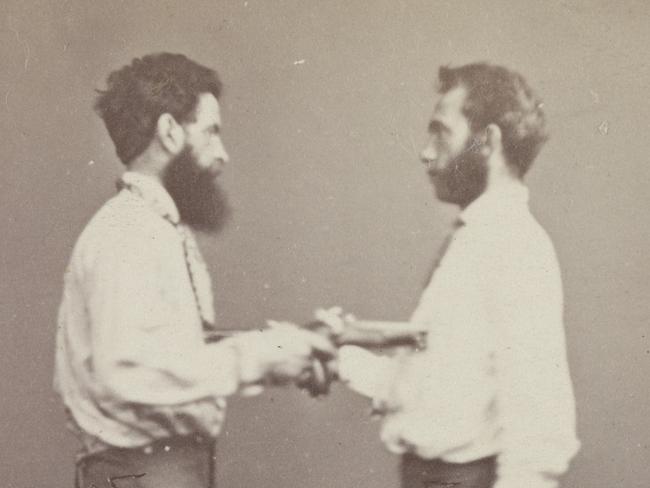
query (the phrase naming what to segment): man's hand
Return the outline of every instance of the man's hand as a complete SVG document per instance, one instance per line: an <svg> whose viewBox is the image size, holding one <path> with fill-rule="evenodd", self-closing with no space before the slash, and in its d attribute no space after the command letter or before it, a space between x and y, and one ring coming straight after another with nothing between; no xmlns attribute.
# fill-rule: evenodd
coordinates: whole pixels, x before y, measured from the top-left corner
<svg viewBox="0 0 650 488"><path fill-rule="evenodd" d="M271 380L281 383L301 379L318 364L322 364L331 360L336 356L337 350L329 337L300 327L292 323L269 321L270 331L267 332L271 344L285 353L270 370Z"/></svg>
<svg viewBox="0 0 650 488"><path fill-rule="evenodd" d="M283 384L293 381L299 381L307 376L317 362L324 363L332 360L336 355L337 350L328 338L316 333L304 330L289 322L278 322L270 321L268 329L245 333L236 338L241 355L240 376L242 383L252 385L267 382L273 384Z"/></svg>
<svg viewBox="0 0 650 488"><path fill-rule="evenodd" d="M338 364L336 356L331 358L314 358L310 368L301 375L296 382L297 386L306 391L313 397L325 395L329 393L331 383L338 379ZM338 345L340 334L344 332L346 325L345 321L349 317L344 317L341 307L332 307L328 309L317 309L315 312L315 320L304 325L302 325L302 329L319 335L323 337L333 344Z"/></svg>
<svg viewBox="0 0 650 488"><path fill-rule="evenodd" d="M370 349L399 348L405 347L419 349L425 348L426 326L403 322L360 321L350 314L344 314L340 307L331 307L326 309L320 308L315 311L315 320L302 326L302 328L321 335L338 347L349 345L359 346ZM342 379L354 390L364 392L370 388L367 378L356 375L353 382L348 378L339 378L346 375L344 369L356 371L355 361L348 360L343 361L344 357L353 356L361 354L375 359L374 355L356 346L348 351L356 351L355 354L338 355L327 361L314 362L311 368L302 375L295 384L301 388L306 390L313 396L328 394L331 383L335 380ZM374 362L382 362L381 358Z"/></svg>

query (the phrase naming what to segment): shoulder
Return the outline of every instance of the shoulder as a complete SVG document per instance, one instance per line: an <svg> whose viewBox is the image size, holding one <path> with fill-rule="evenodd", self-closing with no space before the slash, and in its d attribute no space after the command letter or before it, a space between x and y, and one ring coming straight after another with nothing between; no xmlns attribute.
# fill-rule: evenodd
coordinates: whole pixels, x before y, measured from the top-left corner
<svg viewBox="0 0 650 488"><path fill-rule="evenodd" d="M530 255L533 259L555 256L554 246L549 235L527 207L515 209L502 215L486 233L495 247L500 253L514 255Z"/></svg>
<svg viewBox="0 0 650 488"><path fill-rule="evenodd" d="M519 282L525 279L530 282L538 279L546 282L550 277L554 280L559 279L560 270L554 246L547 232L527 209L522 209L514 212L494 223L488 228L482 229L480 239L481 243L480 258L489 275L487 279L491 282L495 279L502 281L512 280Z"/></svg>
<svg viewBox="0 0 650 488"><path fill-rule="evenodd" d="M175 234L173 226L156 214L139 199L128 192L122 191L107 201L91 219L82 232L78 239L73 252L73 260L81 261L88 265L94 260L114 256L155 254L157 250L169 245L170 239L174 240Z"/></svg>

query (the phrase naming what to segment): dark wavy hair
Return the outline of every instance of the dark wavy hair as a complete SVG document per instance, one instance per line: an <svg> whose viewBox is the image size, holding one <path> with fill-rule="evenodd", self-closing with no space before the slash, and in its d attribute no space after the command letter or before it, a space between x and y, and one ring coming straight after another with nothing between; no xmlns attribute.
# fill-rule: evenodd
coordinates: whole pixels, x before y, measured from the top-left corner
<svg viewBox="0 0 650 488"><path fill-rule="evenodd" d="M475 63L453 68L443 66L439 68L440 93L445 93L458 86L464 86L468 92L463 111L469 121L471 129L476 133L484 129L490 124L496 124L502 132L503 151L507 161L519 177L523 177L530 167L548 138L545 115L542 109L544 105L521 75L504 67L485 63Z"/></svg>
<svg viewBox="0 0 650 488"><path fill-rule="evenodd" d="M128 164L148 147L153 137L158 119L164 113L169 113L180 123L191 121L194 116L199 94L210 93L219 98L222 88L221 82L216 72L191 60L182 54L158 53L134 59L131 63L113 72L108 76L106 90L98 90L99 95L95 104L95 110L103 120L116 149L117 155L124 164Z"/></svg>

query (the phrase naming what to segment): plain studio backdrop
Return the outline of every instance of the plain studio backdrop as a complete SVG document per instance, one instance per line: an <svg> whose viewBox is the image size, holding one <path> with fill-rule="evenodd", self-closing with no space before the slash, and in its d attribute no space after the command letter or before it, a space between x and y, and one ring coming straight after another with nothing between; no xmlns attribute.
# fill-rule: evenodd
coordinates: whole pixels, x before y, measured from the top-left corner
<svg viewBox="0 0 650 488"><path fill-rule="evenodd" d="M76 237L93 213L114 191L113 181L122 170L105 129L92 110L96 88L103 88L106 75L137 56L156 51L181 52L218 70L226 86L223 99L224 139L232 159L222 179L235 208L233 222L220 236L200 241L214 280L219 323L224 327L259 328L267 318L309 321L314 307L337 304L363 318L406 319L415 305L429 266L456 210L436 202L418 158L432 106L438 65L485 60L505 64L522 72L543 97L553 136L529 174L533 210L554 240L564 272L568 351L577 398L579 433L583 446L562 486L576 488L647 487L650 480L650 377L648 227L650 75L650 5L644 0L455 1L393 0L103 1L3 1L2 11L0 92L1 176L0 373L0 485L9 488L71 487L76 440L65 431L62 407L51 388L56 318L64 269ZM368 403L337 385L329 399L314 400L294 390L272 390L255 399L233 399L219 447L219 484L226 487L395 487L397 459L383 450L378 438L379 425L368 416Z"/></svg>

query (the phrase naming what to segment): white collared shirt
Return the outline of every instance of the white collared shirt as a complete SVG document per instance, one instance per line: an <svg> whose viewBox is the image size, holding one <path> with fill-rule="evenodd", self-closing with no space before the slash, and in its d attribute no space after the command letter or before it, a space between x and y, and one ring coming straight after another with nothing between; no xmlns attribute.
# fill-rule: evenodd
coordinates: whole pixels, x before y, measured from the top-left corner
<svg viewBox="0 0 650 488"><path fill-rule="evenodd" d="M177 208L166 190L154 179L141 174L126 172L122 179L132 190L123 189L103 206L88 224L77 241L65 275L63 298L59 311L55 375L55 385L86 445L134 447L168 435L198 433L211 436L217 435L223 422L225 407L223 397L235 392L239 386L238 351L229 341L205 345L197 300L203 301L202 307L212 314L211 291L207 270L194 285L203 289L193 292L183 251L182 235L176 227L179 218Z"/></svg>
<svg viewBox="0 0 650 488"><path fill-rule="evenodd" d="M520 183L482 194L459 216L462 221L411 318L411 322L425 325L428 330L426 350L392 358L372 356L360 351L341 354L340 375L353 385L359 384L388 407L382 427L382 438L389 449L397 453L409 450L424 458L440 458L449 462L467 462L498 454L498 480L495 488L550 488L557 485L555 478L564 472L579 446L576 436L574 399L567 362L563 324L563 303L560 271L551 241L528 210L528 190Z"/></svg>

